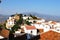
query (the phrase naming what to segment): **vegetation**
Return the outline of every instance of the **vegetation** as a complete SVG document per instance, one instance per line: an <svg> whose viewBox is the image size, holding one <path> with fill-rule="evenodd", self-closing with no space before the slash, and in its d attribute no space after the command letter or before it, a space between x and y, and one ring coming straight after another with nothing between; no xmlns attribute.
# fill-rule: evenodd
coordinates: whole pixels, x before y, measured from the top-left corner
<svg viewBox="0 0 60 40"><path fill-rule="evenodd" d="M29 18L28 16L28 20L31 20Z"/></svg>
<svg viewBox="0 0 60 40"><path fill-rule="evenodd" d="M2 25L0 23L0 28L2 28Z"/></svg>
<svg viewBox="0 0 60 40"><path fill-rule="evenodd" d="M33 23L36 23L36 21L33 21Z"/></svg>
<svg viewBox="0 0 60 40"><path fill-rule="evenodd" d="M21 18L15 23L21 25L23 22L23 18Z"/></svg>
<svg viewBox="0 0 60 40"><path fill-rule="evenodd" d="M26 16L25 14L24 16Z"/></svg>
<svg viewBox="0 0 60 40"><path fill-rule="evenodd" d="M37 17L36 16L32 16L33 19L37 19Z"/></svg>
<svg viewBox="0 0 60 40"><path fill-rule="evenodd" d="M27 21L26 22L27 25L31 25L31 22Z"/></svg>
<svg viewBox="0 0 60 40"><path fill-rule="evenodd" d="M6 22L8 21L5 21L3 25L3 28L7 29L6 26Z"/></svg>
<svg viewBox="0 0 60 40"><path fill-rule="evenodd" d="M23 22L22 14L18 14L19 18L18 22L17 20L15 24L11 29L10 32L13 33L19 29L20 29L20 26Z"/></svg>
<svg viewBox="0 0 60 40"><path fill-rule="evenodd" d="M16 24L11 28L10 32L13 33L19 29L20 29L20 26Z"/></svg>
<svg viewBox="0 0 60 40"><path fill-rule="evenodd" d="M15 25L11 28L10 33L13 33L19 29L20 29L20 25L24 23L24 24L31 25L31 22L24 20L23 19L23 15L21 14L16 14L19 16L19 20L17 21L16 21ZM37 19L37 17L30 15L33 19ZM3 25L3 26L6 30L6 26L5 28L6 24L5 22ZM0 25L0 29L2 27L1 23ZM14 16L13 14L12 17ZM29 16L28 19L29 21ZM36 22L35 20L34 23ZM26 16L25 14L24 16Z"/></svg>
<svg viewBox="0 0 60 40"><path fill-rule="evenodd" d="M0 23L0 33L2 29L2 25Z"/></svg>
<svg viewBox="0 0 60 40"><path fill-rule="evenodd" d="M15 22L17 23L15 24L21 25L23 22L22 14L17 15L19 16L19 20Z"/></svg>
<svg viewBox="0 0 60 40"><path fill-rule="evenodd" d="M30 17L34 18L32 19L37 19L37 17L30 14Z"/></svg>
<svg viewBox="0 0 60 40"><path fill-rule="evenodd" d="M3 28L1 29L5 28L4 24L0 24L0 28Z"/></svg>
<svg viewBox="0 0 60 40"><path fill-rule="evenodd" d="M30 14L30 17L34 16Z"/></svg>

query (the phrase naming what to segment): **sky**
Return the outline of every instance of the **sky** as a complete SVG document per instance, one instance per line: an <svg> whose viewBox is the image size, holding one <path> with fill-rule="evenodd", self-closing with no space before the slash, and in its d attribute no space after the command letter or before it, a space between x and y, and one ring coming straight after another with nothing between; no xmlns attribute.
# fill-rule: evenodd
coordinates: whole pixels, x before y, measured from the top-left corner
<svg viewBox="0 0 60 40"><path fill-rule="evenodd" d="M17 13L30 12L34 12L42 14L52 15L56 16L60 16L59 13L60 15L60 0L1 0L2 2L0 4L0 14L9 15Z"/></svg>

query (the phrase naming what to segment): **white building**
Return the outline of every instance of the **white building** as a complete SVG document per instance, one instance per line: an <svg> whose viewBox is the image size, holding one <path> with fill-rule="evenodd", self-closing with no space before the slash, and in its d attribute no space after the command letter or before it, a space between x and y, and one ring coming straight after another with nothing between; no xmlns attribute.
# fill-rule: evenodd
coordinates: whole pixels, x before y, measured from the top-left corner
<svg viewBox="0 0 60 40"><path fill-rule="evenodd" d="M0 36L0 39L4 39L4 37L2 36Z"/></svg>
<svg viewBox="0 0 60 40"><path fill-rule="evenodd" d="M50 30L50 25L46 24L44 26L44 32L46 32Z"/></svg>
<svg viewBox="0 0 60 40"><path fill-rule="evenodd" d="M43 29L43 25L41 24L34 23L30 25L37 27L35 28L37 29Z"/></svg>
<svg viewBox="0 0 60 40"><path fill-rule="evenodd" d="M37 28L36 30L35 26L30 26L28 25L24 27L24 29L25 33L33 35L37 35Z"/></svg>
<svg viewBox="0 0 60 40"><path fill-rule="evenodd" d="M28 21L33 23L33 21L36 21L36 23L42 23L46 21L43 19L30 19L32 20L28 20Z"/></svg>
<svg viewBox="0 0 60 40"><path fill-rule="evenodd" d="M30 19L33 17L27 16L23 16L24 21L25 20L29 18Z"/></svg>
<svg viewBox="0 0 60 40"><path fill-rule="evenodd" d="M14 22L15 24L14 19L13 17L9 17L9 19L8 19L6 24L6 28L9 29L14 26Z"/></svg>
<svg viewBox="0 0 60 40"><path fill-rule="evenodd" d="M50 25L43 23L39 24L31 24L31 25L36 27L36 29L44 29L44 32L46 32L50 30Z"/></svg>

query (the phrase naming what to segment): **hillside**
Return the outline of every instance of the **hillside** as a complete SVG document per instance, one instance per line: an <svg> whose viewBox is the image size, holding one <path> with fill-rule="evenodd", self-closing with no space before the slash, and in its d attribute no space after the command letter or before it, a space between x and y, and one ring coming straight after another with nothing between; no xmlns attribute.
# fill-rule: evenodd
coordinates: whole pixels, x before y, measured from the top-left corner
<svg viewBox="0 0 60 40"><path fill-rule="evenodd" d="M3 22L8 19L9 16L8 15L4 15L0 14L0 22Z"/></svg>
<svg viewBox="0 0 60 40"><path fill-rule="evenodd" d="M51 20L60 22L60 16L54 16L43 14L38 13L34 12L23 12L25 13L20 13L23 14L30 15L31 14L41 18L43 18L48 21ZM0 22L5 22L3 21L7 20L10 15L4 15L0 14Z"/></svg>

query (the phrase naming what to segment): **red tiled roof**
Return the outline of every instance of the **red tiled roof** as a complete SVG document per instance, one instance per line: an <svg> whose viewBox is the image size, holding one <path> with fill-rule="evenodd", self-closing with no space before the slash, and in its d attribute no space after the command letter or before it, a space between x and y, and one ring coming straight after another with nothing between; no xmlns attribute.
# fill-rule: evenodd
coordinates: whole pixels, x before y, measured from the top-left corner
<svg viewBox="0 0 60 40"><path fill-rule="evenodd" d="M36 29L36 27L34 26L27 25L26 28L28 30Z"/></svg>
<svg viewBox="0 0 60 40"><path fill-rule="evenodd" d="M55 32L51 30L47 32L40 35L40 40L60 40L60 33Z"/></svg>
<svg viewBox="0 0 60 40"><path fill-rule="evenodd" d="M55 24L57 23L53 21L49 24Z"/></svg>
<svg viewBox="0 0 60 40"><path fill-rule="evenodd" d="M9 31L5 29L2 29L2 32L1 30L0 35L6 38L9 36Z"/></svg>

